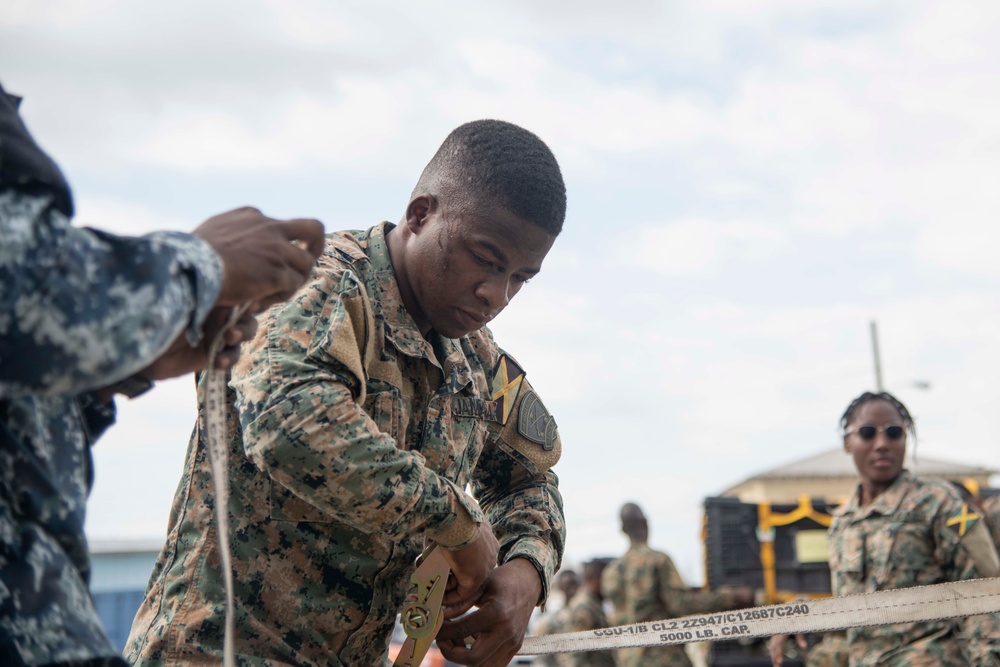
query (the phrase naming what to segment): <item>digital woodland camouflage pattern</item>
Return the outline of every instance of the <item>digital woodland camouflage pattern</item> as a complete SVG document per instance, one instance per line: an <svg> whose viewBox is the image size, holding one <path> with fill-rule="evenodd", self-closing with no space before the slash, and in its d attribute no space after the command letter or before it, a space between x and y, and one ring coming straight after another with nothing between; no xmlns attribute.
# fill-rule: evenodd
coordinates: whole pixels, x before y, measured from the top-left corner
<svg viewBox="0 0 1000 667"><path fill-rule="evenodd" d="M568 608L568 599L567 604L559 609L545 614L540 620L534 629L532 634L539 635L549 635L567 632ZM561 654L545 654L536 657L535 661L546 667L558 667Z"/></svg>
<svg viewBox="0 0 1000 667"><path fill-rule="evenodd" d="M602 608L602 600L585 590L580 590L572 599L567 606L565 633L598 629L608 627L608 621ZM615 667L616 663L613 652L609 651L592 651L560 654L558 664L562 667Z"/></svg>
<svg viewBox="0 0 1000 667"><path fill-rule="evenodd" d="M821 641L809 650L805 663L805 667L849 667L849 661L850 651L845 632L832 632L824 635Z"/></svg>
<svg viewBox="0 0 1000 667"><path fill-rule="evenodd" d="M730 592L702 592L688 590L668 554L651 549L646 543L631 546L622 558L608 565L602 575L602 591L614 608L610 621L612 626L657 620L732 608L736 601ZM619 667L649 667L670 666L691 667L683 645L635 647L616 650L615 657Z"/></svg>
<svg viewBox="0 0 1000 667"><path fill-rule="evenodd" d="M428 539L455 547L473 541L485 512L501 544L500 562L524 556L539 569L545 591L560 562L565 533L561 499L551 467L562 449L557 437L547 449L519 434L517 405L505 426L487 420L491 376L501 354L486 328L459 340L424 339L401 302L384 235L391 226L386 222L366 232L332 233L311 282L288 303L270 310L233 373L228 508L235 582L236 648L241 665L380 665L385 661L392 627L406 595L414 561ZM129 641L128 658L139 665L217 664L221 656L224 602L213 513L214 503L201 414L172 510L167 542L160 555ZM469 484L483 509L462 490ZM532 392L525 380L517 403Z"/></svg>
<svg viewBox="0 0 1000 667"><path fill-rule="evenodd" d="M124 665L102 628L88 589L90 565L84 530L85 503L93 477L90 446L114 420L114 404L99 404L88 391L115 383L150 364L186 326L190 337L199 337L198 325L212 306L221 286L221 261L204 242L185 234L156 234L141 238L128 238L72 227L70 221L73 209L71 193L58 167L35 143L18 115L19 100L0 89L0 663L6 667L68 663L91 666Z"/></svg>
<svg viewBox="0 0 1000 667"><path fill-rule="evenodd" d="M993 576L1000 570L997 554L986 526L948 483L917 478L904 471L892 486L865 507L860 506L857 492L847 504L837 510L829 534L830 562L834 595L838 596ZM990 639L1000 637L1000 625L996 614L968 618L851 629L847 630L852 667L986 667L1000 663Z"/></svg>

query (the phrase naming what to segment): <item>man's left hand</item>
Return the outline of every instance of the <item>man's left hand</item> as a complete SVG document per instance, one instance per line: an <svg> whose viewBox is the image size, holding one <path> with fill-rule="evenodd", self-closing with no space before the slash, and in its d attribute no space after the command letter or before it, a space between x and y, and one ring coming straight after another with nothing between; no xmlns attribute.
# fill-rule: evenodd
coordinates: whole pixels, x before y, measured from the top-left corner
<svg viewBox="0 0 1000 667"><path fill-rule="evenodd" d="M437 636L437 643L447 660L474 667L506 667L521 646L533 609L538 603L542 588L538 573L533 564L524 558L514 558L492 571L487 580L484 591L477 603L478 609L457 619L445 621ZM467 648L466 637L474 637L474 643ZM446 618L449 611L444 607Z"/></svg>

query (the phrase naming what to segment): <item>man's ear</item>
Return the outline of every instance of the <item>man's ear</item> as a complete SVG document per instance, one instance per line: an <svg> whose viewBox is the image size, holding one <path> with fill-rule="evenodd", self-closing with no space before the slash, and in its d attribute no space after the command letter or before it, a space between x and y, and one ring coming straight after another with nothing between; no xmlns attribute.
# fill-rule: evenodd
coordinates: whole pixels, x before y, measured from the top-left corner
<svg viewBox="0 0 1000 667"><path fill-rule="evenodd" d="M849 436L845 435L843 439L844 448L845 452L850 453L851 449L849 443Z"/></svg>
<svg viewBox="0 0 1000 667"><path fill-rule="evenodd" d="M406 210L405 221L410 230L415 232L422 228L429 215L436 211L438 204L435 196L428 194L422 194L414 197L410 202Z"/></svg>

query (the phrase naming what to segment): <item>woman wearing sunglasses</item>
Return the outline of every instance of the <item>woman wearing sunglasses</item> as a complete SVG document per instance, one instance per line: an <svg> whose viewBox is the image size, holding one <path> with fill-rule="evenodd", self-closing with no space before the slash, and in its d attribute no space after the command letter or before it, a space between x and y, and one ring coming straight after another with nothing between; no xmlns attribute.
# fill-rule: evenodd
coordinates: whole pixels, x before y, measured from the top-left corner
<svg viewBox="0 0 1000 667"><path fill-rule="evenodd" d="M905 406L888 392L865 393L851 402L841 419L845 451L853 458L861 481L852 497L836 511L828 536L833 594L838 596L992 576L1000 573L1000 562L986 525L948 482L917 478L903 467L908 433L914 433L913 421ZM851 667L974 667L1000 665L1000 653L994 652L1000 633L1000 616L990 615L948 620L848 629ZM780 666L785 638L774 637L771 644L772 662Z"/></svg>

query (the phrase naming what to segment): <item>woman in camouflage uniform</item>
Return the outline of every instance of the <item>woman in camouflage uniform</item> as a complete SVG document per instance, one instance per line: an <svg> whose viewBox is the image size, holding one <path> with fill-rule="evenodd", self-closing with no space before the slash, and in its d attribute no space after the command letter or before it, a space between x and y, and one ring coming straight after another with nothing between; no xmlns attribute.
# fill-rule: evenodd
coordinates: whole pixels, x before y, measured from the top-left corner
<svg viewBox="0 0 1000 667"><path fill-rule="evenodd" d="M917 479L903 467L908 432L913 433L913 420L904 405L886 391L876 394L865 392L850 404L841 419L845 451L853 457L860 479L856 492L836 513L828 536L833 594L838 596L925 585L997 575L1000 562L986 526L947 481ZM1000 665L1000 657L992 651L989 639L1000 631L1000 620L995 614L975 617L848 629L851 667L959 667ZM772 641L772 660L779 665L783 640Z"/></svg>

